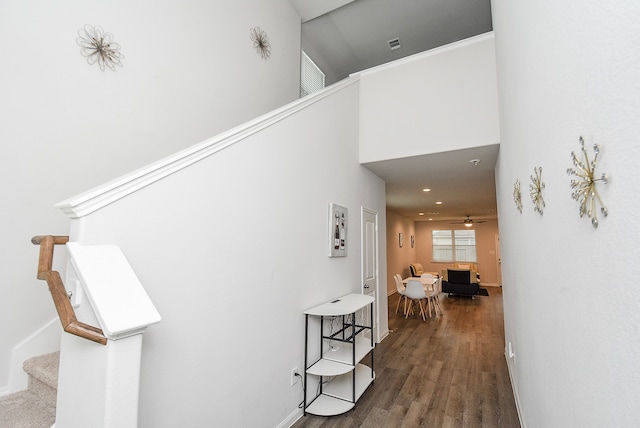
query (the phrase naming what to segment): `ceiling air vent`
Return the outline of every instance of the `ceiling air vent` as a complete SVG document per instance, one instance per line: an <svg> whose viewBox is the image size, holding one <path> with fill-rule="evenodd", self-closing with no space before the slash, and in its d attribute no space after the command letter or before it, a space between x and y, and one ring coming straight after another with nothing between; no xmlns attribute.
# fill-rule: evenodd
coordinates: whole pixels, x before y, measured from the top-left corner
<svg viewBox="0 0 640 428"><path fill-rule="evenodd" d="M388 41L389 46L391 50L395 50L401 48L400 39L397 37L393 39Z"/></svg>

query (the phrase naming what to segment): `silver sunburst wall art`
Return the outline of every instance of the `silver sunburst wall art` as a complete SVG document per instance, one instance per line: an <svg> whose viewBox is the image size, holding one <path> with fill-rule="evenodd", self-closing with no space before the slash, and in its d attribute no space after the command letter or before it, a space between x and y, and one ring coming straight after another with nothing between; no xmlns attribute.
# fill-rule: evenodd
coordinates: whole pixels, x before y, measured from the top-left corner
<svg viewBox="0 0 640 428"><path fill-rule="evenodd" d="M604 172L599 178L596 178L595 171L600 150L599 145L595 143L593 147L594 155L593 160L590 161L585 146L583 137L581 135L579 138L583 160L579 160L575 152L571 152L571 156L574 168L567 168L567 175L578 177L571 180L570 184L573 191L570 197L580 203L579 214L581 218L586 214L591 220L593 227L597 228L599 223L597 215L597 204L600 204L600 211L604 217L608 216L608 210L602 201L596 189L596 183L600 180L603 184L607 184L608 178Z"/></svg>
<svg viewBox="0 0 640 428"><path fill-rule="evenodd" d="M86 25L78 31L78 37L76 41L81 48L81 54L87 58L87 62L91 65L97 63L100 69L103 71L108 68L115 72L115 66L123 66L121 61L124 57L120 51L120 44L113 42L113 34L104 31L100 26Z"/></svg>
<svg viewBox="0 0 640 428"><path fill-rule="evenodd" d="M271 54L271 45L267 34L260 27L256 26L250 30L250 37L258 54L265 60L269 58Z"/></svg>
<svg viewBox="0 0 640 428"><path fill-rule="evenodd" d="M542 190L546 187L542 179L542 167L534 167L534 175L530 176L532 182L529 186L531 199L534 205L534 211L539 213L542 216L544 208L546 206L542 194Z"/></svg>
<svg viewBox="0 0 640 428"><path fill-rule="evenodd" d="M514 186L513 196L516 207L521 214L522 212L523 206L522 201L520 183L519 179L516 179Z"/></svg>

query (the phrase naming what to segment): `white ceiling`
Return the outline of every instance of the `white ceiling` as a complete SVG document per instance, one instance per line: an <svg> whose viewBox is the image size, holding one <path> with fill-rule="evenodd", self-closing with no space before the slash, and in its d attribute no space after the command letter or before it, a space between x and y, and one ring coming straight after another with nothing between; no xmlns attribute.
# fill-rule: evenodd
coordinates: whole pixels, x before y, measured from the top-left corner
<svg viewBox="0 0 640 428"><path fill-rule="evenodd" d="M386 202L389 209L413 221L441 220L460 220L470 215L473 219L496 218L495 166L500 145L492 145L468 149L371 163L364 165L386 181ZM475 166L470 160L480 160ZM424 192L423 188L430 188L430 192ZM443 204L437 205L437 200Z"/></svg>
<svg viewBox="0 0 640 428"><path fill-rule="evenodd" d="M303 17L302 32L302 48L322 70L336 78L328 83L343 79L352 73L430 49L491 31L492 25L490 0L289 0ZM401 48L396 50L389 49L388 41L397 37L401 40Z"/></svg>
<svg viewBox="0 0 640 428"><path fill-rule="evenodd" d="M302 48L327 75L327 84L331 84L359 71L470 37L492 31L491 8L490 0L289 0L302 17ZM393 211L415 221L421 221L431 218L435 220L462 220L468 215L475 219L496 217L496 204L494 172L498 149L496 145L465 150L379 162L365 165L387 182L387 206ZM400 38L401 49L391 50L387 41ZM481 159L477 167L468 162L472 159ZM421 190L428 185L432 192L425 193ZM435 206L435 200L443 201L442 205Z"/></svg>

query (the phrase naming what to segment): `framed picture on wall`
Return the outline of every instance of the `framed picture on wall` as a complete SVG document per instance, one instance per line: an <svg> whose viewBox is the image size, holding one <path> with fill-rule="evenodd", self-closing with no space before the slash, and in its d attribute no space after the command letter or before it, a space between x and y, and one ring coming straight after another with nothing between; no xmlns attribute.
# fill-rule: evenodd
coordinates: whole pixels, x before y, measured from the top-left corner
<svg viewBox="0 0 640 428"><path fill-rule="evenodd" d="M347 255L347 241L348 219L348 208L332 203L330 203L329 208L329 257L343 257Z"/></svg>
<svg viewBox="0 0 640 428"><path fill-rule="evenodd" d="M410 242L411 248L414 248L415 243L415 239L414 235L411 235L410 238Z"/></svg>
<svg viewBox="0 0 640 428"><path fill-rule="evenodd" d="M404 241L403 233L399 233L399 247L402 248L403 246L403 239Z"/></svg>

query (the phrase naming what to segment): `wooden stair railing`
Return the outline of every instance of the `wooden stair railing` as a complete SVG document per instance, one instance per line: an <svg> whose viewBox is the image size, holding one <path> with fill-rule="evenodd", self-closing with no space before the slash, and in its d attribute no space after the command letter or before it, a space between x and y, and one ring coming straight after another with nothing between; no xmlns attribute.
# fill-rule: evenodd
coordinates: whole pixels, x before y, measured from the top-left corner
<svg viewBox="0 0 640 428"><path fill-rule="evenodd" d="M66 244L69 240L69 236L34 236L31 241L34 245L39 245L40 249L37 278L41 280L46 280L64 331L101 344L106 346L107 340L101 329L78 321L61 278L58 272L52 270L54 246Z"/></svg>

